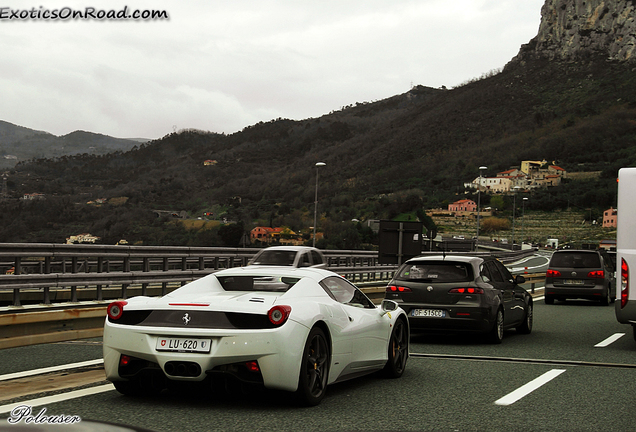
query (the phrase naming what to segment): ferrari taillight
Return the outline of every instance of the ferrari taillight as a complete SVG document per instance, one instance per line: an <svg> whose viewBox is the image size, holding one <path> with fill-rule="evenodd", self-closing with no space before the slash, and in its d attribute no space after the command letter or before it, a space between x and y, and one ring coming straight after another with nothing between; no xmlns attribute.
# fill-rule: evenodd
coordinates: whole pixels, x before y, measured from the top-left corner
<svg viewBox="0 0 636 432"><path fill-rule="evenodd" d="M116 301L108 305L107 312L108 317L112 320L117 320L122 317L124 307L127 303L127 301Z"/></svg>
<svg viewBox="0 0 636 432"><path fill-rule="evenodd" d="M249 372L259 372L260 370L259 366L257 361L249 361L245 363L245 366Z"/></svg>
<svg viewBox="0 0 636 432"><path fill-rule="evenodd" d="M289 316L291 311L291 307L286 305L278 305L271 308L268 312L268 317L271 323L276 326L280 326L284 324L287 320Z"/></svg>
<svg viewBox="0 0 636 432"><path fill-rule="evenodd" d="M629 268L626 261L622 257L621 259L620 275L621 279L621 308L625 307L628 301L629 293Z"/></svg>

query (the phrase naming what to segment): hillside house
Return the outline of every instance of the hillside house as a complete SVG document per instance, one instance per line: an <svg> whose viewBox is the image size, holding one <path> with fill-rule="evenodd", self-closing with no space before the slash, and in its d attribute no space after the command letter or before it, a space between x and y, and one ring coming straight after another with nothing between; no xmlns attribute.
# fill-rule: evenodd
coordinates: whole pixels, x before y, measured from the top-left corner
<svg viewBox="0 0 636 432"><path fill-rule="evenodd" d="M88 233L82 233L84 234L72 235L66 239L66 244L80 244L89 243L93 244L101 239L100 237L94 236Z"/></svg>
<svg viewBox="0 0 636 432"><path fill-rule="evenodd" d="M275 228L267 227L263 227L259 226L252 229L250 233L250 238L251 242L258 241L265 243L277 242L283 229L279 227Z"/></svg>
<svg viewBox="0 0 636 432"><path fill-rule="evenodd" d="M467 199L464 199L457 201L448 205L448 210L452 212L465 211L472 212L477 210L477 206L475 202L471 200Z"/></svg>
<svg viewBox="0 0 636 432"><path fill-rule="evenodd" d="M478 188L482 191L493 193L502 193L510 191L512 187L513 181L511 178L505 177L477 177L473 182L463 184L467 188L472 188L476 189Z"/></svg>
<svg viewBox="0 0 636 432"><path fill-rule="evenodd" d="M36 200L40 200L45 199L45 195L41 193L33 193L29 194L25 194L23 195L22 200L29 201Z"/></svg>
<svg viewBox="0 0 636 432"><path fill-rule="evenodd" d="M610 209L604 211L603 218L603 222L602 226L605 228L616 228L617 226L617 210L612 207L610 207Z"/></svg>
<svg viewBox="0 0 636 432"><path fill-rule="evenodd" d="M557 165L550 165L545 161L522 161L520 169L513 168L502 172L497 173L497 177L478 177L469 183L464 183L464 188L477 189L489 193L498 193L507 194L513 191L517 187L525 190L533 188L543 188L561 185L561 180L567 176L567 171Z"/></svg>
<svg viewBox="0 0 636 432"><path fill-rule="evenodd" d="M542 161L522 161L520 171L529 176L538 171L543 166L549 163L545 160Z"/></svg>
<svg viewBox="0 0 636 432"><path fill-rule="evenodd" d="M254 228L250 231L250 240L253 242L258 242L270 244L271 243L276 243L294 245L302 245L302 238L296 233L290 229L285 227L279 227L275 228L258 226Z"/></svg>

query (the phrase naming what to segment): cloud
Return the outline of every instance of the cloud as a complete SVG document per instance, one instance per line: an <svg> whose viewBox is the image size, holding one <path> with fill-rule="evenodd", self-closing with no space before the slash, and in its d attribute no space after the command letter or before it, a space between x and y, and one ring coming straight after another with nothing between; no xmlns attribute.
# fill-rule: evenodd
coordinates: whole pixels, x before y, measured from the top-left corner
<svg viewBox="0 0 636 432"><path fill-rule="evenodd" d="M150 1L134 0L127 8L165 10L170 20L141 21L43 20L1 22L0 36L4 42L0 84L4 90L0 103L0 119L60 135L80 129L121 137L158 138L172 131L173 126L231 133L253 123L280 117L298 119L316 117L352 103L377 100L407 91L411 84L450 87L502 66L538 32L542 0L369 0L291 2L280 0L189 1L177 3L165 0ZM94 0L90 7L119 10L126 4ZM82 10L88 5L83 1L67 1L67 7ZM20 0L23 9L40 8Z"/></svg>

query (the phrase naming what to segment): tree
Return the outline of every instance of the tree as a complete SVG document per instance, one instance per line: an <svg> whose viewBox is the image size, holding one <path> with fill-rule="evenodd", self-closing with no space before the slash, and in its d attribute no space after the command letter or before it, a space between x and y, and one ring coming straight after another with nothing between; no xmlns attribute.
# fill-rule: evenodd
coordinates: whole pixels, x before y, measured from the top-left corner
<svg viewBox="0 0 636 432"><path fill-rule="evenodd" d="M244 233L244 225L242 221L236 223L228 224L224 225L219 228L218 234L224 246L231 247L239 247Z"/></svg>

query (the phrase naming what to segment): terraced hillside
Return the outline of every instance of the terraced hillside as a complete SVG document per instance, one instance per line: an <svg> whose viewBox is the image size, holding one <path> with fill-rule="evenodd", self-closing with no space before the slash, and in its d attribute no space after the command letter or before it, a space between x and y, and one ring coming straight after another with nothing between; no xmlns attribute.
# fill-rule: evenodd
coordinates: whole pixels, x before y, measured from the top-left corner
<svg viewBox="0 0 636 432"><path fill-rule="evenodd" d="M603 228L600 217L596 224L590 224L589 220L585 221L586 211L570 210L568 211L540 212L526 212L524 217L516 217L514 225L514 236L517 243L523 238L526 242L538 243L542 245L546 244L548 238L558 239L560 245L567 243L597 243L602 239L616 239L616 228ZM433 216L434 222L438 225L440 233L445 236L462 235L466 237L473 237L476 233L476 217L448 217ZM480 230L480 239L503 240L511 241L513 233L511 217L501 216L494 216L510 220L510 229L492 232L486 232ZM486 218L481 218L482 223Z"/></svg>

